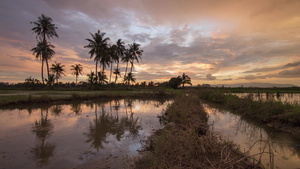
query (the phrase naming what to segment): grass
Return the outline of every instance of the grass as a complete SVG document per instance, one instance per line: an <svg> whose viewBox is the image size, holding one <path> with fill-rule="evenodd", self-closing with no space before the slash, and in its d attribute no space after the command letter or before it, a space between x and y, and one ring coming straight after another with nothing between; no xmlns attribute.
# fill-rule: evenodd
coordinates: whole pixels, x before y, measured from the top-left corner
<svg viewBox="0 0 300 169"><path fill-rule="evenodd" d="M169 98L174 96L174 94L163 89L157 89L155 90L146 91L140 90L135 90L123 91L125 90L115 91L25 91L27 90L19 91L14 91L8 94L0 95L0 107L12 106L16 105L25 104L35 104L52 102L59 101L88 100L92 99L107 98L150 98L164 97Z"/></svg>
<svg viewBox="0 0 300 169"><path fill-rule="evenodd" d="M239 152L238 150L231 142L225 141L219 136L211 132L208 127L207 122L208 116L201 105L201 101L197 95L191 94L188 96L184 95L180 95L176 97L172 105L170 105L164 114L160 118L167 122L166 128L158 131L146 141L145 150L148 152L136 161L135 168L260 168L260 166L249 161L247 156Z"/></svg>
<svg viewBox="0 0 300 169"><path fill-rule="evenodd" d="M291 127L296 126L300 126L300 105L296 103L292 103L277 101L271 98L267 100L260 99L256 101L251 93L241 98L237 96L229 94L224 94L223 92L212 90L204 90L199 92L199 97L210 102L216 103L223 106L228 109L233 110L233 113L237 113L243 117L251 119L263 123L269 123L270 125L281 124L290 125Z"/></svg>

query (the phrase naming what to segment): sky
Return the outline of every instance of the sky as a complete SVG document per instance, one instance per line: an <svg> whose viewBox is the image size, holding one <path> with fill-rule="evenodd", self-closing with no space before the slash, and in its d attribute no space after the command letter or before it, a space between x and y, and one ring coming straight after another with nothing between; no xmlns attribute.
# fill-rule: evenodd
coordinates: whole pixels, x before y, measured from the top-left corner
<svg viewBox="0 0 300 169"><path fill-rule="evenodd" d="M120 38L125 41L126 47L134 42L141 45L140 49L144 50L141 62L135 65L133 73L138 82L147 81L162 82L167 81L172 77L176 77L184 73L191 77L193 85L202 84L225 84L258 82L263 83L292 84L300 87L300 0L294 0L146 0L87 0L83 1L77 0L0 0L0 82L7 82L11 83L24 82L25 78L31 77L41 80L41 61L36 59L30 50L36 46L36 35L30 30L34 25L29 23L36 21L41 14L52 18L54 24L58 27L57 32L60 38L54 38L50 40L55 47L55 55L49 63L50 67L55 62L65 65L65 75L58 81L67 82L75 82L75 76L71 74L71 65L79 64L83 65L83 73L77 80L86 81L86 75L95 70L95 64L88 53L90 49L84 48L88 43L86 39L99 30L106 33L106 37L110 38L109 44L114 44ZM119 65L123 76L126 64ZM109 67L105 70L109 74Z"/></svg>

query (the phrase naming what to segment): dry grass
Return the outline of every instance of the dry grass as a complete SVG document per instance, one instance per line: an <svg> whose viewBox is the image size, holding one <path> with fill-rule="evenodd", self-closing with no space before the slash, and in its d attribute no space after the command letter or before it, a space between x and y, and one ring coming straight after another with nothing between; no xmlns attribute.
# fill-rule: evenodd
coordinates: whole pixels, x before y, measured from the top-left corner
<svg viewBox="0 0 300 169"><path fill-rule="evenodd" d="M168 109L165 114L166 118L169 122L165 128L157 132L146 141L145 148L148 152L139 159L136 163L136 168L213 168L259 168L261 167L250 162L247 156L239 152L231 142L225 141L219 136L209 131L207 124L207 116L202 107L198 98L191 95L192 96L183 96L177 97L172 105Z"/></svg>

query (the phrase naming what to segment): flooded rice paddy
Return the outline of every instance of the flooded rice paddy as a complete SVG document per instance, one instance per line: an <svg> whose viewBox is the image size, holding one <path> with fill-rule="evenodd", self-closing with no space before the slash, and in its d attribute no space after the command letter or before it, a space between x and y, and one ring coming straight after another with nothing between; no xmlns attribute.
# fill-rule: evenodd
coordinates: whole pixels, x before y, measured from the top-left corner
<svg viewBox="0 0 300 169"><path fill-rule="evenodd" d="M6 169L53 168L80 168L80 166L86 166L91 160L97 167L125 168L130 165L131 158L138 155L138 150L142 150L142 141L152 134L152 132L163 127L156 116L161 114L166 108L170 101L159 101L149 100L145 101L129 99L119 100L95 102L75 103L56 105L49 105L29 106L25 108L6 110L0 110L0 169Z"/></svg>
<svg viewBox="0 0 300 169"><path fill-rule="evenodd" d="M267 100L271 100L280 101L284 103L300 103L300 93L230 93L232 94L242 98L243 97L249 97L249 94L252 98L252 99L257 101L260 100L264 101Z"/></svg>
<svg viewBox="0 0 300 169"><path fill-rule="evenodd" d="M278 168L285 169L289 169L300 168L300 136L296 136L285 132L275 130L264 125L259 125L252 121L247 121L240 118L240 116L232 114L228 111L215 108L209 105L205 104L204 107L209 116L209 120L208 122L212 130L219 133L226 139L230 140L240 148L241 152L245 152L252 157L256 162L260 159L265 168L277 169Z"/></svg>

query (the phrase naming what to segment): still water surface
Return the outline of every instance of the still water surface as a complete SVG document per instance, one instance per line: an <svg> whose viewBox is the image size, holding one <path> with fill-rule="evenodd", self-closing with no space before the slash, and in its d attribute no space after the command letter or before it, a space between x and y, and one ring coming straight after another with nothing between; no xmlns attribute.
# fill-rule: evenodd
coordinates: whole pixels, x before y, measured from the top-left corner
<svg viewBox="0 0 300 169"><path fill-rule="evenodd" d="M228 111L218 109L206 104L205 103L204 107L209 116L209 123L212 130L221 134L225 138L229 140L233 141L233 143L239 146L242 152L247 152L257 160L261 159L263 165L267 168L272 168L293 169L300 168L300 136L292 135L286 132L278 131L269 128L264 125L260 125L250 121L246 121L242 119L238 116L233 114Z"/></svg>
<svg viewBox="0 0 300 169"><path fill-rule="evenodd" d="M137 150L142 148L142 141L152 134L153 131L163 127L156 116L162 113L170 101L159 101L149 100L145 101L128 99L126 100L121 100L94 102L76 103L57 105L46 105L34 107L29 106L24 109L0 110L0 169L55 168L74 168L95 159L99 163L100 167L106 167L119 168L128 165L128 159L139 154Z"/></svg>
<svg viewBox="0 0 300 169"><path fill-rule="evenodd" d="M242 98L245 97L249 97L250 94L252 98L257 101L258 100L263 100L261 101L270 100L280 101L285 103L285 102L294 104L295 103L300 103L300 93L229 93L237 96Z"/></svg>

